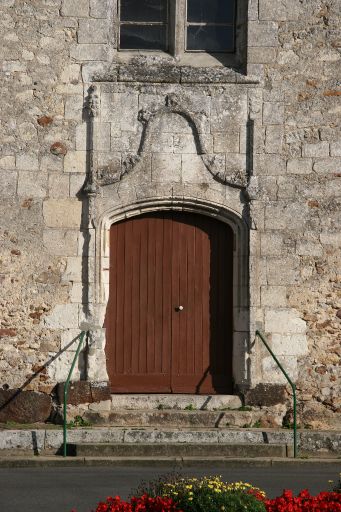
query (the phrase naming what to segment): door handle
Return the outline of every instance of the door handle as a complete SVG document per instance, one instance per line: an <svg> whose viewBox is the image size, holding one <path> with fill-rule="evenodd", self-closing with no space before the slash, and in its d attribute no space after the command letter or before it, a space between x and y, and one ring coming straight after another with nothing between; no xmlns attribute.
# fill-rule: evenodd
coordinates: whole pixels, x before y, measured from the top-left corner
<svg viewBox="0 0 341 512"><path fill-rule="evenodd" d="M178 306L174 309L176 309L176 311L180 312L184 310L184 308L181 304L180 306Z"/></svg>

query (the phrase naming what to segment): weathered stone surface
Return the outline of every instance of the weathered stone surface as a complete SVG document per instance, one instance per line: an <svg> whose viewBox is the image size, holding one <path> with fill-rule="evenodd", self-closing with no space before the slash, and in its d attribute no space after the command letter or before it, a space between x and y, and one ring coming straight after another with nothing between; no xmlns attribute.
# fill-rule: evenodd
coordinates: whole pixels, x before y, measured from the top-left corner
<svg viewBox="0 0 341 512"><path fill-rule="evenodd" d="M85 381L74 381L70 383L68 395L68 405L76 405L88 403L95 403L110 400L110 389L107 383L93 383ZM60 405L63 403L64 389L64 383L60 383L57 387L57 394Z"/></svg>
<svg viewBox="0 0 341 512"><path fill-rule="evenodd" d="M286 388L284 385L274 384L257 384L254 388L246 392L244 396L245 404L252 406L271 406L285 403L287 397Z"/></svg>
<svg viewBox="0 0 341 512"><path fill-rule="evenodd" d="M0 422L4 423L8 422L25 423L33 423L44 422L49 419L52 409L52 400L48 395L31 391L24 391L13 389L15 390L0 390Z"/></svg>
<svg viewBox="0 0 341 512"><path fill-rule="evenodd" d="M118 31L116 0L68 0L36 2L2 1L0 54L4 81L1 112L0 203L1 230L0 235L1 336L0 369L2 380L12 388L20 388L34 368L53 360L44 374L30 383L30 390L50 392L57 382L64 381L75 349L66 346L83 319L103 326L109 290L110 253L108 231L111 222L158 208L184 210L216 216L232 224L235 234L234 379L239 384L282 382L282 377L258 342L249 354L255 326L259 324L288 370L297 381L304 404L313 411L316 404L322 409L318 420L333 425L340 406L338 368L340 357L340 214L341 174L339 110L340 93L336 79L341 65L338 44L340 37L339 14L333 3L261 0L248 2L248 18L236 27L247 26L249 33L237 55L194 53L175 57L170 53L146 54L117 51ZM86 364L82 353L74 378L106 381L105 334L103 330L89 349ZM255 419L268 426L277 424L282 414L275 410ZM237 46L244 35L237 33Z"/></svg>
<svg viewBox="0 0 341 512"><path fill-rule="evenodd" d="M80 227L81 221L81 217L82 203L74 199L50 199L43 202L43 214L46 226L54 228L71 228Z"/></svg>

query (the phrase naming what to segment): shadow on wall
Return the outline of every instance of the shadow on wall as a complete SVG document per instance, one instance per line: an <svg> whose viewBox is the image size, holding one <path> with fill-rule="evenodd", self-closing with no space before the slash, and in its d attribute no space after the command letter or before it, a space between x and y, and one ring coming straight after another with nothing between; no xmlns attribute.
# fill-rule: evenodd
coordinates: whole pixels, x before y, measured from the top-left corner
<svg viewBox="0 0 341 512"><path fill-rule="evenodd" d="M0 392L0 423L12 422L21 423L35 423L47 421L50 417L52 410L52 399L49 395L35 392L31 390L24 390L30 385L34 379L38 378L45 373L48 368L80 338L78 336L72 340L62 349L41 366L17 389L11 389L5 384ZM84 348L81 351L78 360L78 368L81 380L86 380L86 365L89 341L87 336Z"/></svg>

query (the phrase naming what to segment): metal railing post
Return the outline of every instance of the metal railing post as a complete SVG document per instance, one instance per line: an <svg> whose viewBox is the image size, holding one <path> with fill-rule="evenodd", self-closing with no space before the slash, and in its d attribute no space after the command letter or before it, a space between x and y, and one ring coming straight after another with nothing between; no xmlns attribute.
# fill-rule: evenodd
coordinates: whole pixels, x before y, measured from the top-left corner
<svg viewBox="0 0 341 512"><path fill-rule="evenodd" d="M296 385L292 382L290 378L273 352L267 342L264 335L258 330L256 330L256 334L261 340L267 349L286 378L292 389L293 395L293 424L294 446L294 458L296 458L298 453L297 448L297 408L296 389Z"/></svg>
<svg viewBox="0 0 341 512"><path fill-rule="evenodd" d="M70 370L66 381L64 385L64 390L63 411L63 457L67 457L67 402L69 387L70 382L73 371L81 349L86 331L82 331L75 339L79 338L80 339Z"/></svg>

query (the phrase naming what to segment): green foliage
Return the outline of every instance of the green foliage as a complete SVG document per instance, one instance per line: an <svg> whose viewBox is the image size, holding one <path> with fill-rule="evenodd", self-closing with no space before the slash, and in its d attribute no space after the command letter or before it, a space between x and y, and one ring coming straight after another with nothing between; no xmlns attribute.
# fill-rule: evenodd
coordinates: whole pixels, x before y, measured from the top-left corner
<svg viewBox="0 0 341 512"><path fill-rule="evenodd" d="M261 422L262 421L258 420L251 426L254 428L260 428L261 426Z"/></svg>
<svg viewBox="0 0 341 512"><path fill-rule="evenodd" d="M185 410L191 411L195 411L196 409L196 407L192 404L187 405L184 409Z"/></svg>
<svg viewBox="0 0 341 512"><path fill-rule="evenodd" d="M76 415L73 421L72 419L67 425L68 428L87 427L91 426L91 423L89 422L79 415Z"/></svg>

